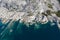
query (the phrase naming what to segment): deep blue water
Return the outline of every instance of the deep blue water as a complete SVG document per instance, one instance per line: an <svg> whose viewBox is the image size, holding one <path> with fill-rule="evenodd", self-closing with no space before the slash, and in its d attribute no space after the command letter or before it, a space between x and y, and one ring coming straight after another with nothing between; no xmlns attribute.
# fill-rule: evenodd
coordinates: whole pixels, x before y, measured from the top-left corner
<svg viewBox="0 0 60 40"><path fill-rule="evenodd" d="M20 23L18 19L18 21L13 21L11 20L7 23L6 24L2 23L1 19L0 22L0 34L3 32L2 36L1 34L0 36L0 40L60 40L60 30L59 30L56 22L53 22L56 24L52 26L51 23L52 22L49 22L45 24L37 23L39 27L38 29L33 29L36 27L35 24L31 25L29 25L29 29L24 23ZM8 30L13 29L13 31L11 32ZM2 30L1 28L4 26L4 28Z"/></svg>

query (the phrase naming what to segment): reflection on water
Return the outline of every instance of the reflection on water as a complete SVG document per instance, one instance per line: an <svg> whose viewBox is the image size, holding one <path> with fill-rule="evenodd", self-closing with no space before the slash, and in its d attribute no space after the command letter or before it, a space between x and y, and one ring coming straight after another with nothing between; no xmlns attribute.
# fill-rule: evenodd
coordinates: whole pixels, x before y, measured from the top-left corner
<svg viewBox="0 0 60 40"><path fill-rule="evenodd" d="M59 39L60 35L60 31L59 31L56 21L55 23L54 21L55 25L51 25L51 22L49 22L45 24L37 23L37 26L34 25L36 24L31 25L30 24L28 28L24 23L20 23L18 19L18 21L14 20L11 20L7 23L5 24L4 25L0 19L0 40L59 40L60 38ZM39 28L37 29L34 27L38 27L39 25Z"/></svg>

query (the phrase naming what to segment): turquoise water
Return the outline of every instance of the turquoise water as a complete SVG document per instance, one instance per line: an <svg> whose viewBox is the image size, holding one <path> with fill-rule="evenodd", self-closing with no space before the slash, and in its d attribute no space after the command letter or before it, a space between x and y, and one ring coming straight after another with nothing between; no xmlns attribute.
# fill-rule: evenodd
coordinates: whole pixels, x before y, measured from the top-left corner
<svg viewBox="0 0 60 40"><path fill-rule="evenodd" d="M1 19L0 21L0 40L60 40L60 31L59 31L56 21L55 23L54 21L55 25L51 25L51 22L45 23L47 24L36 23L37 25L36 27L35 24L31 25L30 24L28 28L24 23L20 23L19 21L21 20L15 21L16 20L13 21L11 20L5 24L6 23L2 23ZM38 27L38 28L37 29L37 27Z"/></svg>

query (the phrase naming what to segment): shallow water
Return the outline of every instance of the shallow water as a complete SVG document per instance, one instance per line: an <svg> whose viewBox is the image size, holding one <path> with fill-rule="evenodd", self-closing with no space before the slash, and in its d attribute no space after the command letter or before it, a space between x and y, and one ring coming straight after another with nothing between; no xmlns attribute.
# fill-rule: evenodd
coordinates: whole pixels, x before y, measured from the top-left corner
<svg viewBox="0 0 60 40"><path fill-rule="evenodd" d="M0 40L59 40L60 38L60 30L59 30L57 25L55 21L54 24L55 22L55 25L51 25L51 22L49 22L45 24L38 23L37 22L38 26L35 26L35 24L31 25L30 24L28 28L24 23L20 23L18 19L18 21L12 21L12 19L9 23L3 24L4 23L0 22ZM38 29L34 27L38 27L39 25L39 28ZM5 26L4 27L4 28L1 27Z"/></svg>

